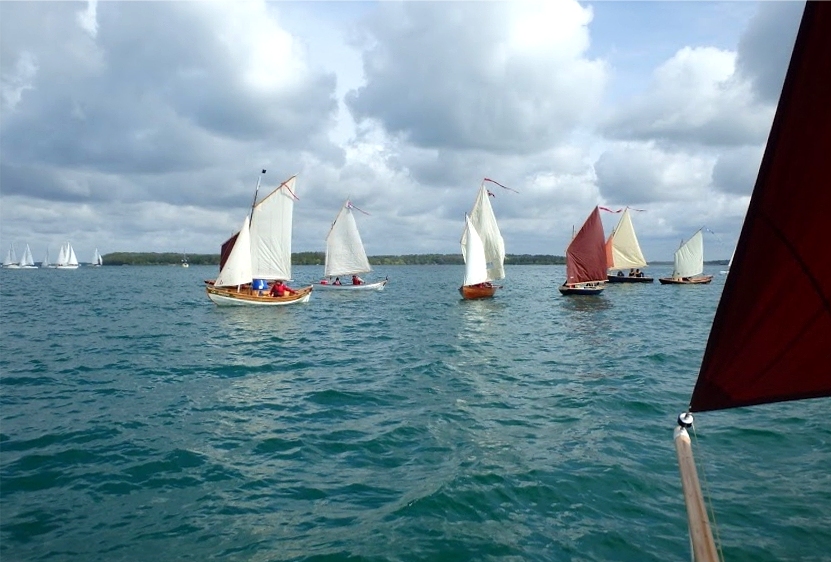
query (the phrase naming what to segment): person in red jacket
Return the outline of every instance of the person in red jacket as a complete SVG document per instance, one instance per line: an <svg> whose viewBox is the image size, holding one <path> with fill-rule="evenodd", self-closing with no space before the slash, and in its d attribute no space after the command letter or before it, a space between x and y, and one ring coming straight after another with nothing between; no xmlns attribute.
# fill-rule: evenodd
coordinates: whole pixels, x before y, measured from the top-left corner
<svg viewBox="0 0 831 562"><path fill-rule="evenodd" d="M361 285L363 282L363 280L356 275L353 275L352 278L352 284L355 285Z"/></svg>

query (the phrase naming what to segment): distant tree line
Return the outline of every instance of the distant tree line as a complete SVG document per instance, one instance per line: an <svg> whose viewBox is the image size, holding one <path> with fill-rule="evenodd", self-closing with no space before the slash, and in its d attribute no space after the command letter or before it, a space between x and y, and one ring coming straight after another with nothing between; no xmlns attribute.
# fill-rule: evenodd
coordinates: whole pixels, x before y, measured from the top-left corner
<svg viewBox="0 0 831 562"><path fill-rule="evenodd" d="M464 265L462 254L408 254L406 255L382 255L369 257L370 264L377 266L412 265ZM135 265L181 265L183 258L182 254L174 253L127 252L116 252L103 255L104 266ZM519 265L560 265L565 263L564 256L521 254L523 255L507 254L506 259L506 264ZM317 265L322 266L325 262L325 252L300 252L292 254L292 265ZM187 254L187 262L192 265L211 265L218 266L220 258L219 254Z"/></svg>
<svg viewBox="0 0 831 562"><path fill-rule="evenodd" d="M370 264L378 266L411 265L464 265L462 254L408 254L406 255L381 255L368 257ZM118 252L103 255L104 265L181 265L183 257L180 253L147 253ZM506 254L505 264L514 265L565 265L565 256L530 254ZM292 254L292 265L325 265L325 252L299 252ZM187 260L190 265L219 265L220 254L188 254ZM704 263L708 265L726 265L728 260L711 260ZM653 261L651 265L673 265L670 261Z"/></svg>

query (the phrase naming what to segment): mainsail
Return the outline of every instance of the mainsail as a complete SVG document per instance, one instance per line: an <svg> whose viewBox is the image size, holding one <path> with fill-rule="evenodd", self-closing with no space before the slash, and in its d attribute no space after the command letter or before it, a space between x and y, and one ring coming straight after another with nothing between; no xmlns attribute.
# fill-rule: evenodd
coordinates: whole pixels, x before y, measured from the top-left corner
<svg viewBox="0 0 831 562"><path fill-rule="evenodd" d="M831 262L823 234L831 201L831 36L831 2L807 2L766 149L726 283L716 313L690 406L691 411L703 411L831 395Z"/></svg>
<svg viewBox="0 0 831 562"><path fill-rule="evenodd" d="M487 273L487 278L478 282L498 280L505 278L504 264L505 254L504 241L499 229L493 209L489 200L489 194L483 182L478 193L473 208L468 216L473 228L478 235L484 251ZM462 253L467 263L466 240L468 230L466 226L461 239Z"/></svg>
<svg viewBox="0 0 831 562"><path fill-rule="evenodd" d="M359 233L352 209L352 203L347 200L342 207L332 225L326 239L326 250L324 275L328 277L343 276L370 272L371 268Z"/></svg>
<svg viewBox="0 0 831 562"><path fill-rule="evenodd" d="M6 259L4 261L2 265L7 267L11 265L16 265L17 263L16 253L12 244L9 249L7 253Z"/></svg>
<svg viewBox="0 0 831 562"><path fill-rule="evenodd" d="M605 244L602 224L598 207L595 207L567 248L566 253L566 284L606 281L607 275Z"/></svg>
<svg viewBox="0 0 831 562"><path fill-rule="evenodd" d="M20 262L20 267L34 267L34 262L32 254L29 245L27 244L22 258Z"/></svg>
<svg viewBox="0 0 831 562"><path fill-rule="evenodd" d="M699 230L674 253L674 266L672 278L686 277L690 277L701 274L704 268L703 251L703 238L702 231Z"/></svg>
<svg viewBox="0 0 831 562"><path fill-rule="evenodd" d="M606 243L608 260L608 268L617 270L639 268L648 266L635 233L628 207L623 210L621 218Z"/></svg>

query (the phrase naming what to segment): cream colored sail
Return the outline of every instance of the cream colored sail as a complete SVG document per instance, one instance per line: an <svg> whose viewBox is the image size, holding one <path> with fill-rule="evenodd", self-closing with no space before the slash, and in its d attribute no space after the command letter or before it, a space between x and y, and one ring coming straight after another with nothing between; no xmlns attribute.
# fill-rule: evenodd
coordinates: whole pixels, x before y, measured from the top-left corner
<svg viewBox="0 0 831 562"><path fill-rule="evenodd" d="M371 268L359 233L350 201L346 201L333 223L326 240L326 251L324 273L326 277L344 276L370 272Z"/></svg>
<svg viewBox="0 0 831 562"><path fill-rule="evenodd" d="M703 236L701 230L699 230L675 252L673 278L686 277L691 277L703 273Z"/></svg>
<svg viewBox="0 0 831 562"><path fill-rule="evenodd" d="M609 269L618 270L640 268L646 267L648 265L643 254L636 236L628 208L626 208L612 234L612 258L613 264Z"/></svg>
<svg viewBox="0 0 831 562"><path fill-rule="evenodd" d="M465 273L463 285L467 286L481 283L489 281L487 266L485 249L482 240L476 230L471 219L466 216L466 224L464 233L462 239L462 250L465 261Z"/></svg>
<svg viewBox="0 0 831 562"><path fill-rule="evenodd" d="M291 279L291 254L292 220L296 175L281 184L265 198L255 205L250 219L250 259L252 276L245 282L250 282L252 278L274 280L278 279L285 280Z"/></svg>
<svg viewBox="0 0 831 562"><path fill-rule="evenodd" d="M488 192L483 182L481 186L469 218L474 230L479 236L485 257L487 278L482 281L491 281L505 278L504 264L505 254L504 241L499 229L489 198ZM461 239L462 251L467 263L466 246L467 227Z"/></svg>
<svg viewBox="0 0 831 562"><path fill-rule="evenodd" d="M228 258L214 283L215 287L222 287L243 285L252 282L251 246L250 225L249 217L247 215L239 232L235 243Z"/></svg>

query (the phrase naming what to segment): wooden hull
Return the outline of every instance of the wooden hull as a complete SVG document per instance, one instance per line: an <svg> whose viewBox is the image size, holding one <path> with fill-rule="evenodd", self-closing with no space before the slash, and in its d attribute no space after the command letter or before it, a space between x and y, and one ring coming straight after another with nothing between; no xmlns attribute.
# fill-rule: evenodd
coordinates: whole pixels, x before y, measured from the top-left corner
<svg viewBox="0 0 831 562"><path fill-rule="evenodd" d="M565 283L558 288L562 295L599 295L605 288L604 283L594 282L590 283L578 283L569 285Z"/></svg>
<svg viewBox="0 0 831 562"><path fill-rule="evenodd" d="M633 277L625 276L609 275L606 280L610 283L653 283L655 278L649 277Z"/></svg>
<svg viewBox="0 0 831 562"><path fill-rule="evenodd" d="M659 282L662 284L691 285L694 284L707 284L711 282L714 276L711 275L704 276L699 276L688 278L659 278Z"/></svg>
<svg viewBox="0 0 831 562"><path fill-rule="evenodd" d="M216 287L207 284L206 289L209 299L219 306L282 306L308 302L310 298L313 288L310 286L295 290L294 294L281 297L271 297L267 291L254 291L249 288L241 288L239 293L235 287Z"/></svg>
<svg viewBox="0 0 831 562"><path fill-rule="evenodd" d="M389 280L385 279L381 281L373 283L366 283L359 285L346 284L336 285L329 283L325 284L317 283L313 285L316 290L331 291L359 292L364 291L383 291Z"/></svg>
<svg viewBox="0 0 831 562"><path fill-rule="evenodd" d="M468 300L488 298L492 298L495 294L496 290L502 287L490 284L486 286L472 285L459 287L459 291L464 300Z"/></svg>

